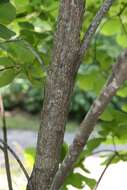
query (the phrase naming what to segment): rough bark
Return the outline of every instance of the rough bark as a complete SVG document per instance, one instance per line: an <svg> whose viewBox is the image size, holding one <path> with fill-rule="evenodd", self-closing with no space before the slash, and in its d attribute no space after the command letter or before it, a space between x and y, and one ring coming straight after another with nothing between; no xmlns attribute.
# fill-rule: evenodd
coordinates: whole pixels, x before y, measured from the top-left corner
<svg viewBox="0 0 127 190"><path fill-rule="evenodd" d="M84 37L82 45L80 45L80 29L82 24L82 20L84 11L84 4L85 4L83 0L60 0L60 7L58 23L57 31L55 36L55 40L53 56L53 60L48 72L47 83L46 81L45 95L42 114L41 124L38 136L37 150L36 159L32 174L29 180L27 188L29 190L49 190L52 183L53 182L52 189L58 190L63 179L56 185L58 175L56 175L54 182L53 181L55 175L58 170L57 174L63 170L61 170L58 171L60 160L60 153L65 129L66 119L67 119L69 103L73 88L74 84L74 80L78 69L80 65L83 54L85 54L90 42L90 41L102 19L112 4L114 0L105 0L102 6L98 12L89 28ZM66 175L64 171L63 171L64 179ZM65 159L64 163L68 164ZM55 183L56 187L53 187ZM73 157L76 158L76 155ZM70 164L70 168L72 167Z"/></svg>
<svg viewBox="0 0 127 190"><path fill-rule="evenodd" d="M37 151L35 165L30 179L28 185L27 189L31 190L49 190L51 184L55 174L59 167L61 147L63 143L63 139L64 135L66 120L67 119L69 103L72 91L74 85L74 81L77 70L76 69L76 63L79 58L80 40L80 32L84 11L84 0L61 0L60 4L60 8L57 31L55 36L55 40L53 56L53 60L51 65L49 69L46 83L45 94L40 129L38 135Z"/></svg>
<svg viewBox="0 0 127 190"><path fill-rule="evenodd" d="M69 149L69 151L67 155L64 160L55 176L54 180L50 189L51 190L56 190L60 188L63 183L65 179L65 178L73 168L75 162L82 151L87 142L87 141L95 126L97 122L99 117L103 112L105 109L107 105L111 100L111 99L119 88L127 78L127 50L125 50L125 52L118 58L118 62L115 66L113 70L112 74L109 78L107 82L99 96L94 102L86 116L80 125L80 127L77 134L76 135L72 144Z"/></svg>

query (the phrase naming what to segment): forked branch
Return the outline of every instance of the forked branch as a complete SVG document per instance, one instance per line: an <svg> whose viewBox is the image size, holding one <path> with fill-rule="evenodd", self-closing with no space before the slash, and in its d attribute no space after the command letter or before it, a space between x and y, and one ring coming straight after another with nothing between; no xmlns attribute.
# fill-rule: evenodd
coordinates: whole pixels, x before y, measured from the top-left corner
<svg viewBox="0 0 127 190"><path fill-rule="evenodd" d="M87 142L87 141L95 126L99 118L99 117L103 112L108 104L119 88L127 78L127 50L125 50L123 54L119 57L117 62L112 72L112 73L104 87L99 96L93 103L89 111L84 119L80 125L80 127L77 134L76 135L72 144L69 149L69 151L62 164L57 172L51 187L50 190L55 190L60 188L63 183L65 179L73 168L75 162L82 151Z"/></svg>
<svg viewBox="0 0 127 190"><path fill-rule="evenodd" d="M2 146L6 146L9 151L13 156L18 163L24 174L27 180L29 180L29 175L23 164L18 156L9 145L5 143L2 139L0 139L0 143L4 145ZM4 149L0 144L0 148L3 152L4 150Z"/></svg>

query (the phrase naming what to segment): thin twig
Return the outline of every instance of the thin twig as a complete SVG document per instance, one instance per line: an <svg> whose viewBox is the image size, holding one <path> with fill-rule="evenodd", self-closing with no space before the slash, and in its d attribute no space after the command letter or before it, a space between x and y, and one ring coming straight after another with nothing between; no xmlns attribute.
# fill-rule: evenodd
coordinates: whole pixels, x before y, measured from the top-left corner
<svg viewBox="0 0 127 190"><path fill-rule="evenodd" d="M125 50L118 59L117 63L116 63L113 71L103 88L99 95L93 103L87 114L84 119L80 125L80 127L74 139L72 144L69 148L69 151L56 174L52 184L50 190L55 190L60 188L68 174L71 169L72 171L75 162L82 151L87 142L89 137L93 130L100 116L103 112L110 101L120 87L127 78L126 71L127 73L127 50Z"/></svg>
<svg viewBox="0 0 127 190"><path fill-rule="evenodd" d="M0 145L0 149L4 152L4 147Z"/></svg>
<svg viewBox="0 0 127 190"><path fill-rule="evenodd" d="M13 190L12 182L11 173L9 159L7 147L4 145L4 151L5 163L6 173L7 177L8 185L9 190ZM0 96L0 108L2 120L3 125L2 130L3 128L3 138L5 143L7 144L7 134L6 121L4 108L3 103L2 96Z"/></svg>
<svg viewBox="0 0 127 190"><path fill-rule="evenodd" d="M115 141L115 136L112 137L112 142L114 147L114 151L117 152L117 149Z"/></svg>
<svg viewBox="0 0 127 190"><path fill-rule="evenodd" d="M98 187L102 179L102 178L104 175L109 166L113 160L116 156L116 154L114 154L106 165L106 166L103 171L100 177L99 176L99 180L98 180L94 189L95 190L97 190Z"/></svg>
<svg viewBox="0 0 127 190"><path fill-rule="evenodd" d="M87 31L84 36L82 44L80 50L80 55L81 57L86 54L86 52L88 48L92 38L96 31L96 30L101 22L103 18L108 11L109 9L112 5L115 0L105 0L101 7L95 16Z"/></svg>
<svg viewBox="0 0 127 190"><path fill-rule="evenodd" d="M14 68L16 66L7 66L9 67L5 67L1 69L0 68L0 72L3 71Z"/></svg>
<svg viewBox="0 0 127 190"><path fill-rule="evenodd" d="M102 150L95 151L91 154L94 155L106 152L110 152L114 153L115 151L114 150L104 149ZM91 156L91 155L90 154L90 156Z"/></svg>
<svg viewBox="0 0 127 190"><path fill-rule="evenodd" d="M29 49L38 61L44 70L45 71L46 71L45 64L44 62L37 51L32 47L30 43L24 40L23 39L24 44L28 47L26 48L30 48Z"/></svg>
<svg viewBox="0 0 127 190"><path fill-rule="evenodd" d="M117 16L121 16L123 12L124 12L127 7L127 3L123 3L123 7L122 7L117 15Z"/></svg>
<svg viewBox="0 0 127 190"><path fill-rule="evenodd" d="M0 143L1 143L7 147L7 148L11 153L14 157L18 163L20 167L24 173L25 177L26 175L27 180L29 180L29 176L26 169L25 168L21 161L17 155L8 144L7 144L1 139L0 138ZM0 148L1 148L1 147L0 146Z"/></svg>
<svg viewBox="0 0 127 190"><path fill-rule="evenodd" d="M15 38L15 39L6 40L2 41L0 41L0 45L8 43L19 42L23 40L19 38Z"/></svg>

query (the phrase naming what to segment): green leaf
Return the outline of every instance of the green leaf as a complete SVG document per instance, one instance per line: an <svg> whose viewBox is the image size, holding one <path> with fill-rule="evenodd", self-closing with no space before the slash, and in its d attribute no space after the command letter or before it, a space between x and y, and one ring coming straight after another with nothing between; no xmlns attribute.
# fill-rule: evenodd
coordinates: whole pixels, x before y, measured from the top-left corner
<svg viewBox="0 0 127 190"><path fill-rule="evenodd" d="M16 7L16 9L18 13L22 13L22 12L26 11L27 7L29 4L30 3L29 0L13 0L14 3Z"/></svg>
<svg viewBox="0 0 127 190"><path fill-rule="evenodd" d="M81 72L79 69L79 73L77 77L77 84L81 90L90 91L95 92L93 93L98 94L98 91L99 93L102 87L105 82L105 79L102 74L100 68L95 65L86 65L89 66L84 69L83 68Z"/></svg>
<svg viewBox="0 0 127 190"><path fill-rule="evenodd" d="M10 1L8 0L0 0L0 4L7 3Z"/></svg>
<svg viewBox="0 0 127 190"><path fill-rule="evenodd" d="M124 98L127 97L127 87L126 86L121 88L117 91L117 95Z"/></svg>
<svg viewBox="0 0 127 190"><path fill-rule="evenodd" d="M15 64L19 66L19 64L21 69L22 67L22 70L31 82L33 85L40 86L44 82L46 75L46 74L43 69L43 64L41 58L37 52L26 42L24 40L20 40L16 39L17 40L7 42L5 43L0 44L1 49L2 49L8 53L12 58L14 60Z"/></svg>
<svg viewBox="0 0 127 190"><path fill-rule="evenodd" d="M122 106L122 110L126 112L127 112L127 104L125 104Z"/></svg>
<svg viewBox="0 0 127 190"><path fill-rule="evenodd" d="M85 149L86 153L87 154L91 154L93 150L99 146L104 140L105 142L105 138L95 138L90 140L89 140L87 144L86 151Z"/></svg>
<svg viewBox="0 0 127 190"><path fill-rule="evenodd" d="M108 122L103 122L100 124L101 130L100 129L99 134L105 138L110 134L114 134L115 133L115 129L117 126L117 122L113 120L114 121Z"/></svg>
<svg viewBox="0 0 127 190"><path fill-rule="evenodd" d="M70 184L77 188L82 188L83 186L84 176L80 175L82 174L75 173L71 173L68 177L66 181L65 182L64 186L69 185L67 184L71 185Z"/></svg>
<svg viewBox="0 0 127 190"><path fill-rule="evenodd" d="M101 163L101 165L108 165L110 163L110 164L115 164L118 163L121 160L122 160L119 156L116 155L115 157L112 159L113 156L114 154L110 154L106 159L106 160ZM112 160L112 161L111 161Z"/></svg>
<svg viewBox="0 0 127 190"><path fill-rule="evenodd" d="M29 147L30 148L26 148L24 152L24 156L26 160L27 166L30 168L33 166L35 158L35 148Z"/></svg>
<svg viewBox="0 0 127 190"><path fill-rule="evenodd" d="M79 156L76 163L75 162L75 167L80 167L80 164L84 162L86 155L86 151L84 149Z"/></svg>
<svg viewBox="0 0 127 190"><path fill-rule="evenodd" d="M126 48L127 46L127 36L123 34L118 36L117 37L117 41L120 46L124 48Z"/></svg>
<svg viewBox="0 0 127 190"><path fill-rule="evenodd" d="M105 110L100 117L101 120L106 121L112 121L114 118L112 113L113 109L112 108L108 106Z"/></svg>
<svg viewBox="0 0 127 190"><path fill-rule="evenodd" d="M127 125L121 124L119 124L114 130L114 135L120 139L121 139L121 140L125 138L126 140L127 138Z"/></svg>
<svg viewBox="0 0 127 190"><path fill-rule="evenodd" d="M96 180L91 178L85 177L84 176L84 180L87 186L89 186L92 190L94 188L96 184Z"/></svg>
<svg viewBox="0 0 127 190"><path fill-rule="evenodd" d="M34 32L30 30L22 29L24 30L20 30L20 36L25 40L31 44L33 44L37 42L37 39Z"/></svg>
<svg viewBox="0 0 127 190"><path fill-rule="evenodd" d="M35 156L35 148L31 147L29 147L25 149L25 153L30 154L33 158L34 160Z"/></svg>
<svg viewBox="0 0 127 190"><path fill-rule="evenodd" d="M113 115L118 125L121 125L119 124L123 125L127 125L127 119L126 114L120 111L115 110L113 113Z"/></svg>
<svg viewBox="0 0 127 190"><path fill-rule="evenodd" d="M27 45L23 40L16 40L11 42L5 43L0 44L1 49L2 49L7 52L12 56L16 63L21 64L28 63L32 63L35 57L28 46Z"/></svg>
<svg viewBox="0 0 127 190"><path fill-rule="evenodd" d="M121 151L119 152L121 160L123 161L127 161L127 152L125 151Z"/></svg>
<svg viewBox="0 0 127 190"><path fill-rule="evenodd" d="M96 53L96 58L100 65L102 69L108 71L111 67L113 63L113 59L109 56L107 52L100 48L99 49Z"/></svg>
<svg viewBox="0 0 127 190"><path fill-rule="evenodd" d="M61 155L61 163L63 161L68 151L68 144L64 143L62 146Z"/></svg>
<svg viewBox="0 0 127 190"><path fill-rule="evenodd" d="M109 35L108 36L116 34L121 32L121 24L119 18L115 17L115 18L110 19L105 22L102 28L101 33L105 35Z"/></svg>
<svg viewBox="0 0 127 190"><path fill-rule="evenodd" d="M126 114L120 111L118 111L114 110L112 113L114 118L115 119L109 122L104 122L100 124L102 125L100 125L102 129L103 130L98 133L106 137L107 137L109 133L111 138L112 135L112 137L116 137L122 140L127 139L127 119Z"/></svg>
<svg viewBox="0 0 127 190"><path fill-rule="evenodd" d="M92 90L94 87L94 82L96 81L98 73L98 67L94 66L91 66L87 69L89 70L86 70L80 74L79 72L78 76L77 80L78 78L78 85L81 90Z"/></svg>
<svg viewBox="0 0 127 190"><path fill-rule="evenodd" d="M41 86L45 79L46 75L46 74L43 70L42 66L38 61L34 61L31 65L31 63L26 65L27 64L23 65L25 72L25 73L27 76L29 80L33 85L37 86Z"/></svg>
<svg viewBox="0 0 127 190"><path fill-rule="evenodd" d="M5 66L3 67L9 66L13 66L14 64L14 63L10 58L6 57L0 57L0 65Z"/></svg>
<svg viewBox="0 0 127 190"><path fill-rule="evenodd" d="M76 168L80 168L85 171L85 172L90 174L90 171L85 167L84 162L87 155L86 154L86 150L83 150L77 160L74 166Z"/></svg>
<svg viewBox="0 0 127 190"><path fill-rule="evenodd" d="M83 185L85 181L85 184L91 188L92 190L95 186L96 182L95 180L84 176L78 173L71 173L68 177L64 184L64 185L61 190L66 190L66 186L69 185L71 185L79 189L84 187L84 185Z"/></svg>
<svg viewBox="0 0 127 190"><path fill-rule="evenodd" d="M2 87L6 85L7 85L12 82L15 77L16 74L15 73L14 69L6 69L8 70L0 71L0 87Z"/></svg>
<svg viewBox="0 0 127 190"><path fill-rule="evenodd" d="M9 24L11 21L12 23L12 21L16 16L16 10L14 6L10 3L3 3L5 4L0 4L0 23L3 24Z"/></svg>
<svg viewBox="0 0 127 190"><path fill-rule="evenodd" d="M5 26L1 24L0 25L0 38L7 39L7 40L11 38L12 36L16 35L15 32L12 31Z"/></svg>
<svg viewBox="0 0 127 190"><path fill-rule="evenodd" d="M19 22L18 25L22 28L29 30L34 30L34 27L32 23L28 22Z"/></svg>

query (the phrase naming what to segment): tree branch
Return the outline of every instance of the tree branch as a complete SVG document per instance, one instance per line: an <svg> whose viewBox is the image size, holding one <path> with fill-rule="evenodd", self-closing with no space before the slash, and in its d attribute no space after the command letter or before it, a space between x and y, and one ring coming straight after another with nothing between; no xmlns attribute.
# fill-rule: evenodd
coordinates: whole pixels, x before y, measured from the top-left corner
<svg viewBox="0 0 127 190"><path fill-rule="evenodd" d="M80 127L77 134L76 135L72 144L69 149L68 153L60 167L56 174L50 190L56 190L60 188L64 181L66 177L73 168L75 162L82 151L87 142L87 141L95 126L98 120L100 115L102 114L105 109L107 105L115 94L119 88L127 78L127 50L125 50L125 52L119 57L117 62L114 68L112 73L104 87L99 96L96 100L95 100L86 116L80 125Z"/></svg>
<svg viewBox="0 0 127 190"><path fill-rule="evenodd" d="M17 155L8 144L6 144L1 138L0 140L0 144L1 142L4 146L8 147L7 148L14 157L18 163L20 167L24 173L24 175L25 175L27 180L29 180L29 176L26 169L25 168L21 161ZM4 151L4 149L1 145L0 148L1 149Z"/></svg>
<svg viewBox="0 0 127 190"><path fill-rule="evenodd" d="M7 66L9 67L5 67L1 69L0 68L0 72L3 71L14 68L16 66Z"/></svg>
<svg viewBox="0 0 127 190"><path fill-rule="evenodd" d="M112 156L106 165L106 166L103 171L97 182L96 186L95 186L94 190L98 190L97 189L105 173L109 166L112 162L113 160L116 156L116 154L113 154Z"/></svg>
<svg viewBox="0 0 127 190"><path fill-rule="evenodd" d="M76 66L77 61L79 58L79 50L81 45L80 40L80 31L82 24L85 4L84 0L61 0L59 13L57 30L55 35L53 55L52 62L49 67L46 81L45 94L41 119L41 123L40 128L38 134L37 151L34 168L29 182L32 182L33 186L33 189L49 190L54 177L59 167L60 159L61 148L63 143L63 139L65 130L66 121L69 109L69 105L72 92L74 86L76 71L77 73ZM28 182L27 189L31 189ZM35 185L38 184L38 187Z"/></svg>
<svg viewBox="0 0 127 190"><path fill-rule="evenodd" d="M7 148L4 144L4 153L5 163L6 173L7 177L8 185L9 190L13 190L12 181L10 167L8 152ZM2 126L3 134L3 138L6 144L7 144L7 132L6 121L4 108L3 103L2 96L0 96L0 109L2 118L3 128Z"/></svg>
<svg viewBox="0 0 127 190"><path fill-rule="evenodd" d="M84 36L82 44L80 50L80 55L81 57L86 54L86 52L89 46L91 39L95 33L97 28L98 28L99 25L103 18L110 8L115 0L105 0L101 7L95 16L87 31Z"/></svg>

